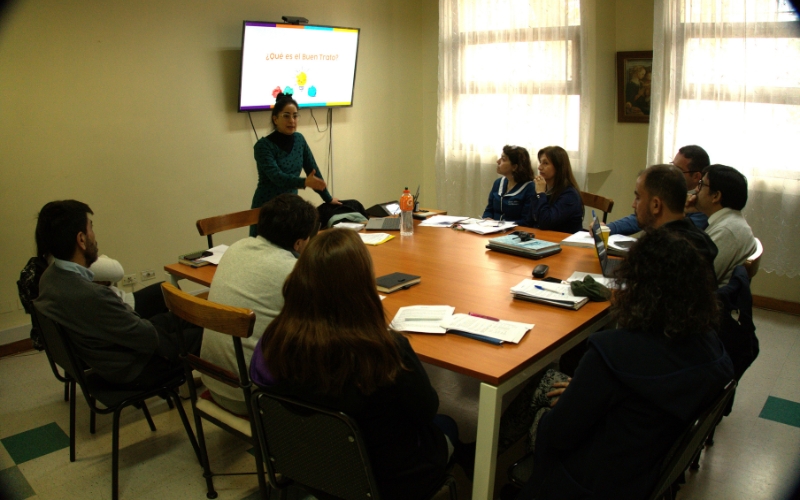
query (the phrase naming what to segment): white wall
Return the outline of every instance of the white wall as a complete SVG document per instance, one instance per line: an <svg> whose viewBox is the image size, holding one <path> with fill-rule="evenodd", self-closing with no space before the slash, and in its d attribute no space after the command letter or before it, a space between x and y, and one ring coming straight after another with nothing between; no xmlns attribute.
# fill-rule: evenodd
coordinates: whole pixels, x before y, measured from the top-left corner
<svg viewBox="0 0 800 500"><path fill-rule="evenodd" d="M242 20L279 20L283 14L305 16L311 23L362 28L353 108L333 110L334 196L359 199L367 205L398 197L404 185L423 183L423 144L427 145L432 169L433 154L429 134L435 130L436 109L429 111L431 96L424 91L423 65L431 66L435 83L436 39L422 34L432 23L422 15L438 12L436 2L417 0L186 1L18 0L5 11L0 29L0 176L0 239L4 257L0 262L0 331L29 321L17 307L16 278L28 258L34 254L35 215L45 202L73 197L89 204L95 212L95 229L101 251L121 261L127 273L156 268L161 279L163 266L176 260L178 254L206 246L193 225L196 219L249 208L257 177L252 148L255 138L246 114L236 113ZM303 110L299 130L306 136L325 175L328 134L316 132L309 110ZM252 113L260 136L268 132L269 113ZM217 238L227 244L246 235L243 229ZM423 186L422 201L435 199L432 181ZM314 112L324 128L325 110ZM321 200L312 192L307 198L318 204Z"/></svg>

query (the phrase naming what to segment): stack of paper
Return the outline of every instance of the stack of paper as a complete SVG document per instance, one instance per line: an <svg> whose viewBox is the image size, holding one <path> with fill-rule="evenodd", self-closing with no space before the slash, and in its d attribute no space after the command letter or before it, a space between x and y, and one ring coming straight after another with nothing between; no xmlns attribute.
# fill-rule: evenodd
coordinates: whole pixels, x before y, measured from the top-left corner
<svg viewBox="0 0 800 500"><path fill-rule="evenodd" d="M495 320L464 314L454 314L441 324L451 333L462 332L483 337L487 337L502 342L519 343L527 332L535 325L502 320Z"/></svg>
<svg viewBox="0 0 800 500"><path fill-rule="evenodd" d="M362 240L366 245L371 245L375 246L386 242L395 237L387 233L358 233Z"/></svg>
<svg viewBox="0 0 800 500"><path fill-rule="evenodd" d="M351 229L357 231L358 231L362 230L365 226L366 225L362 223L346 222L340 222L336 224L332 227L338 228L342 228Z"/></svg>
<svg viewBox="0 0 800 500"><path fill-rule="evenodd" d="M389 326L396 331L402 331L441 334L446 334L446 329L440 325L452 315L455 308L450 306L408 306L400 308Z"/></svg>
<svg viewBox="0 0 800 500"><path fill-rule="evenodd" d="M463 229L480 234L488 234L502 232L517 226L517 224L513 222L504 222L491 220L477 219L467 219L459 224Z"/></svg>
<svg viewBox="0 0 800 500"><path fill-rule="evenodd" d="M588 297L573 296L570 285L525 279L517 285L511 288L511 292L515 298L535 302L547 304L570 309L578 309L588 302Z"/></svg>
<svg viewBox="0 0 800 500"><path fill-rule="evenodd" d="M439 215L435 215L420 223L419 226L432 227L443 227L447 228L451 227L455 224L464 220L468 219L468 217L459 216Z"/></svg>

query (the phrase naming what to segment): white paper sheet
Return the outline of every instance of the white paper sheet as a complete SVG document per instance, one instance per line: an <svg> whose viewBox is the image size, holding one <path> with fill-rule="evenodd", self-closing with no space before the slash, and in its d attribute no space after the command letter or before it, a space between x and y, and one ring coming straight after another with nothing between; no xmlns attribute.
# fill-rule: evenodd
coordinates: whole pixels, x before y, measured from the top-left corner
<svg viewBox="0 0 800 500"><path fill-rule="evenodd" d="M212 248L207 251L212 252L212 255L210 256L199 259L199 260L208 262L215 265L218 265L223 255L228 248L228 246L223 244L224 245L219 245Z"/></svg>
<svg viewBox="0 0 800 500"><path fill-rule="evenodd" d="M504 342L519 343L526 333L535 326L530 324L501 320L495 321L465 314L454 314L443 322L442 326L448 329L453 329L497 339Z"/></svg>
<svg viewBox="0 0 800 500"><path fill-rule="evenodd" d="M459 216L439 215L435 215L420 223L419 226L432 227L442 227L449 228L454 224L462 221L468 219L468 217Z"/></svg>

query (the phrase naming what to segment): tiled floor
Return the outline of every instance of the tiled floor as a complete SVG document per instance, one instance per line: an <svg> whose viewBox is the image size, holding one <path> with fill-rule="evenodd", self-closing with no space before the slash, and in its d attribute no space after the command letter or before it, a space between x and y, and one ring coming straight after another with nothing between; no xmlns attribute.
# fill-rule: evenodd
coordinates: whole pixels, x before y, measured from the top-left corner
<svg viewBox="0 0 800 500"><path fill-rule="evenodd" d="M757 334L761 343L761 355L744 376L737 392L733 413L718 426L715 445L703 453L700 471L689 473L687 483L679 494L678 499L787 499L787 491L800 477L800 333L796 316L756 310ZM110 494L111 416L98 416L96 435L88 433L88 406L79 394L77 409L77 461L70 464L68 446L69 403L63 401L63 385L54 380L44 353L28 353L0 360L0 499L23 499L108 498ZM153 499L206 498L202 473L178 417L162 400L152 399L148 404L158 430L151 433L140 411L129 409L123 413L121 424L120 465L120 496L124 499ZM430 366L431 379L441 394L441 411L455 416L466 440L474 438L477 401L477 383ZM255 470L252 456L247 452L249 446L207 424L208 445L215 471L240 472ZM230 476L214 478L220 499L256 499L258 495L255 476ZM469 499L469 485L456 469L460 499ZM505 469L498 470L498 484L505 482Z"/></svg>

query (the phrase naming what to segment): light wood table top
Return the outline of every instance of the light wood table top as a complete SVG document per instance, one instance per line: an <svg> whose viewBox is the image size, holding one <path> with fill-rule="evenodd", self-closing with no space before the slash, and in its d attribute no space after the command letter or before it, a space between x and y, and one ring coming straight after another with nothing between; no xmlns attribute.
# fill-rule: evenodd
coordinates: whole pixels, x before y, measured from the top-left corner
<svg viewBox="0 0 800 500"><path fill-rule="evenodd" d="M485 245L494 235L481 236L473 233L433 227L416 227L412 237L397 237L381 245L368 247L373 259L376 277L398 271L421 276L421 284L387 295L383 302L389 322L401 306L418 305L453 305L458 313L474 312L506 320L534 323L535 327L516 345L507 343L497 346L455 335L408 334L410 341L418 356L424 361L497 386L529 364L545 356L576 333L608 313L609 302L590 302L577 311L512 299L509 289L525 278L531 278L532 268L541 263L550 266L548 275L564 279L576 271L600 273L600 265L593 249L564 246L561 253L539 260L533 260L488 250ZM177 263L165 266L165 270L177 279L186 279L209 286L217 266L212 265L196 268ZM560 241L568 235L564 233L521 228L535 233L537 238L552 241Z"/></svg>

